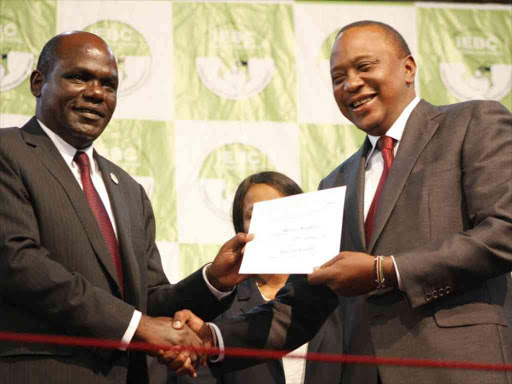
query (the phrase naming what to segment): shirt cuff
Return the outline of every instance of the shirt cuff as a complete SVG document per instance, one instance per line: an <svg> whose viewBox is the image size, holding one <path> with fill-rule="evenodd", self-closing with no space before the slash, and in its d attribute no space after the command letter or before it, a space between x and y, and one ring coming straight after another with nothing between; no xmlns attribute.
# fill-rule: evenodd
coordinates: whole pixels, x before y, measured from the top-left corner
<svg viewBox="0 0 512 384"><path fill-rule="evenodd" d="M127 329L124 334L122 338L121 343L122 344L119 348L119 350L124 351L126 350L133 337L141 319L142 315L141 311L136 310L135 309Z"/></svg>
<svg viewBox="0 0 512 384"><path fill-rule="evenodd" d="M391 257L396 274L397 279L398 287L400 291L405 291L400 275L395 259L393 255L391 255Z"/></svg>
<svg viewBox="0 0 512 384"><path fill-rule="evenodd" d="M210 263L203 268L202 273L204 279L209 289L214 296L219 300L220 300L230 295L235 289L236 288L234 288L227 292L223 292L216 289L208 280L206 273L207 268L212 264Z"/></svg>
<svg viewBox="0 0 512 384"><path fill-rule="evenodd" d="M220 331L216 324L212 323L206 323L209 325L214 329L216 335L217 341L217 347L219 350L219 354L220 355L216 356L209 357L209 361L212 363L216 363L221 362L224 360L225 353L224 355L224 344L221 332Z"/></svg>

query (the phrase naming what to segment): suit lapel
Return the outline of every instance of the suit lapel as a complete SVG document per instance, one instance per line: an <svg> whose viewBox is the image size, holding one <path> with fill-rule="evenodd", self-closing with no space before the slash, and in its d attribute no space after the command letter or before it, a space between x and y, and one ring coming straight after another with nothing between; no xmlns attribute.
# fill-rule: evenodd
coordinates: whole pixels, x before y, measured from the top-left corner
<svg viewBox="0 0 512 384"><path fill-rule="evenodd" d="M238 311L234 311L228 317L238 316L247 312L258 305L262 304L265 302L256 284L256 280L252 278L243 282L237 286L237 292L236 296ZM278 375L284 376L284 371L282 359L273 359L266 363L269 369L273 370Z"/></svg>
<svg viewBox="0 0 512 384"><path fill-rule="evenodd" d="M364 226L364 177L366 157L371 145L367 137L356 154L351 160L354 162L351 164L347 164L347 169L344 184L347 185L342 240L342 247L341 251L348 250L360 250L365 249Z"/></svg>
<svg viewBox="0 0 512 384"><path fill-rule="evenodd" d="M116 223L118 241L123 268L126 301L135 304L140 302L140 273L138 264L133 250L133 246L131 240L131 222L129 214L129 208L122 189L127 187L121 183L113 168L107 160L94 151L94 157L98 163L106 189L108 193L113 213Z"/></svg>
<svg viewBox="0 0 512 384"><path fill-rule="evenodd" d="M68 196L71 204L82 225L83 229L87 236L100 262L105 268L112 279L118 284L112 257L107 247L105 240L94 215L91 209L83 191L66 163L51 140L44 132L39 125L34 116L22 129L24 139L28 145L34 147L34 154L55 178L57 182L61 185Z"/></svg>
<svg viewBox="0 0 512 384"><path fill-rule="evenodd" d="M235 299L238 303L239 313L235 313L234 316L237 316L246 312L258 305L265 303L256 285L256 282L253 278L242 283L237 286L237 294Z"/></svg>
<svg viewBox="0 0 512 384"><path fill-rule="evenodd" d="M439 109L422 100L420 102L412 112L406 124L397 154L392 164L385 184L382 193L378 211L376 216L371 239L367 251L371 254L378 238L390 216L411 172L414 167L419 156L432 137L438 127L438 123L431 120L440 113Z"/></svg>

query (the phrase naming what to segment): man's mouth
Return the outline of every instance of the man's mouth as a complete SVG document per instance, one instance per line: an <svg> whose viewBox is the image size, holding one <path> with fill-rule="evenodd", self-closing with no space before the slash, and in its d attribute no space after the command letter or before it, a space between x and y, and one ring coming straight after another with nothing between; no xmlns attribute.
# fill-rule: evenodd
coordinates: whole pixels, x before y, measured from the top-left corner
<svg viewBox="0 0 512 384"><path fill-rule="evenodd" d="M90 119L95 119L102 118L104 117L104 113L98 110L85 107L78 107L73 109L78 112L83 116Z"/></svg>
<svg viewBox="0 0 512 384"><path fill-rule="evenodd" d="M356 101L355 102L350 104L350 106L352 109L356 109L361 106L371 101L377 95L372 95Z"/></svg>

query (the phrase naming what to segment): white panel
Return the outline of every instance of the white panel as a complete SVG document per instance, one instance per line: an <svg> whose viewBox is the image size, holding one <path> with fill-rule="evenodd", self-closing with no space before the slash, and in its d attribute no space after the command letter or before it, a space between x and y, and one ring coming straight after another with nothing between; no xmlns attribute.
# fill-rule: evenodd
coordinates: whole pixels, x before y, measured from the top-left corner
<svg viewBox="0 0 512 384"><path fill-rule="evenodd" d="M336 104L332 92L329 61L321 57L321 47L324 42L333 32L337 32L344 26L356 21L371 19L389 24L403 35L414 55L416 51L416 15L414 6L374 5L362 5L321 4L295 3L295 18L297 41L297 61L299 94L298 101L298 122L306 123L349 124L348 120L343 117Z"/></svg>
<svg viewBox="0 0 512 384"><path fill-rule="evenodd" d="M299 137L298 127L294 124L285 123L222 122L176 121L176 168L178 227L178 238L180 242L205 244L223 242L233 236L234 231L231 222L231 209L234 192L240 180L228 174L230 169L233 173L243 172L244 169L251 169L251 163L254 159L246 157L247 153L243 151L227 153L217 169L210 170L226 177L201 177L200 172L207 158L224 146L239 143L255 153L261 154L261 158L265 158L279 171L286 174L300 184Z"/></svg>
<svg viewBox="0 0 512 384"><path fill-rule="evenodd" d="M118 62L124 60L122 67L126 74L124 81L134 83L130 91L124 95L119 94L117 108L113 118L145 119L152 120L172 120L174 116L174 101L173 94L174 84L172 62L173 47L172 40L172 11L170 2L158 1L73 1L59 2L57 18L57 24L58 32L73 30L82 30L101 21L114 21L126 24L128 28L132 28L143 37L150 50L150 56L122 57L117 53ZM115 54L114 40L122 38L115 30L107 32L111 44Z"/></svg>

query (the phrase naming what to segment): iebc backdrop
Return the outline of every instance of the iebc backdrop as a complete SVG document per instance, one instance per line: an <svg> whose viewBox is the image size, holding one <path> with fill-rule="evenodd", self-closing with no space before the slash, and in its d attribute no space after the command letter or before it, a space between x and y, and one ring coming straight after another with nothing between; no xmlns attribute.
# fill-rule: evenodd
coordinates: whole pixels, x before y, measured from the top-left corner
<svg viewBox="0 0 512 384"><path fill-rule="evenodd" d="M117 109L110 125L95 145L98 151L124 168L144 186L153 203L157 224L157 238L165 270L172 282L214 258L220 244L233 235L230 214L231 202L238 183L249 174L263 170L277 170L291 176L307 191L315 190L321 178L358 148L365 136L341 116L333 99L329 71L329 55L334 38L341 26L364 18L389 23L404 35L418 63L417 88L419 95L435 105L474 99L495 99L512 110L512 5L393 2L300 1L205 1L133 0L129 1L55 0L0 0L0 127L22 125L34 114L35 102L29 90L29 77L37 62L39 52L46 41L57 33L70 30L86 30L102 36L114 50L119 64L120 84Z"/></svg>

